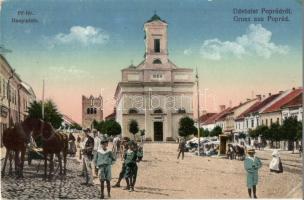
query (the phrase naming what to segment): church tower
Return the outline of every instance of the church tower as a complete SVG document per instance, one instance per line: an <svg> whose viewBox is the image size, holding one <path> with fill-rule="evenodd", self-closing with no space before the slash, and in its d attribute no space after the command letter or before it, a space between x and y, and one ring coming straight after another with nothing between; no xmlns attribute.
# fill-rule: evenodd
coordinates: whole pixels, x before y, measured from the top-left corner
<svg viewBox="0 0 304 200"><path fill-rule="evenodd" d="M167 30L167 26L168 26L167 22L161 19L158 15L154 14L151 19L147 21L144 25L145 37L145 60L149 67L153 64L159 64L160 66L163 64L167 64L168 60L168 49Z"/></svg>

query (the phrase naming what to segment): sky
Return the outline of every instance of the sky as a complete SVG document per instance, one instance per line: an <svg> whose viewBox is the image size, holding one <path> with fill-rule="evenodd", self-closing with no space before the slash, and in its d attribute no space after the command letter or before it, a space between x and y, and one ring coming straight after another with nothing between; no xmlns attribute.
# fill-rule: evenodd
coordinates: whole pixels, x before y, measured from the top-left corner
<svg viewBox="0 0 304 200"><path fill-rule="evenodd" d="M116 87L121 78L121 70L132 63L137 64L143 60L144 52L144 38L143 25L155 13L168 22L168 39L169 57L178 67L198 68L202 96L201 103L202 109L212 112L217 112L219 104L235 105L258 94L274 93L278 91L300 86L302 82L302 28L301 3L296 0L157 0L150 1L142 0L2 0L0 25L0 44L13 52L4 54L8 61L25 82L29 83L33 88L39 100L42 95L42 80L45 79L45 96L54 100L60 111L81 123L81 95L103 95L104 101L104 116L111 114L115 102L113 98ZM253 17L269 17L265 14L248 15L232 13L234 8L241 9L290 9L292 14L270 15L274 17L283 17L288 16L289 21L285 22L263 21L252 21ZM14 23L12 19L32 19L32 23ZM252 17L251 21L236 21L235 16L243 18Z"/></svg>

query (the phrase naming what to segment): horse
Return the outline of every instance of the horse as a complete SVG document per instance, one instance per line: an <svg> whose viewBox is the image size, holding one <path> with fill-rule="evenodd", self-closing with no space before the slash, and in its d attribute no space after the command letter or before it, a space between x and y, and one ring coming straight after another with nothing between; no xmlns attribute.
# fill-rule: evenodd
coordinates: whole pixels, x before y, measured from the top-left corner
<svg viewBox="0 0 304 200"><path fill-rule="evenodd" d="M236 145L235 147L236 155L236 159L240 160L244 160L245 156L245 151L244 147L238 146L240 145Z"/></svg>
<svg viewBox="0 0 304 200"><path fill-rule="evenodd" d="M40 133L34 132L33 137L34 139L41 138L42 146L44 157L44 178L46 178L47 174L47 163L48 157L50 154L49 177L51 177L52 173L54 170L54 162L53 164L54 153L58 157L60 170L60 174L62 174L62 163L61 152L63 155L63 173L65 176L66 172L66 167L68 148L68 137L65 133L56 132L50 123L44 123L42 130Z"/></svg>
<svg viewBox="0 0 304 200"><path fill-rule="evenodd" d="M11 154L12 150L15 154L15 172L18 177L23 177L24 158L27 146L27 145L30 141L30 137L32 132L36 134L41 131L41 130L43 126L43 121L39 119L31 118L26 118L22 123L18 123L11 127L5 130L3 134L3 143L6 149L6 154L2 171L1 173L2 177L5 175L6 162L7 162L8 157L10 157L10 167L9 172L10 176L12 173ZM20 163L19 155L21 152L21 161Z"/></svg>

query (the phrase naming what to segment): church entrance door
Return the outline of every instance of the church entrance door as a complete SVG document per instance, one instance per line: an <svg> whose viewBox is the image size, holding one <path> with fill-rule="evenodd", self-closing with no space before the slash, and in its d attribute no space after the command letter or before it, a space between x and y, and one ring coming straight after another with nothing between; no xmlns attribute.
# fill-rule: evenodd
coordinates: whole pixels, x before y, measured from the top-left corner
<svg viewBox="0 0 304 200"><path fill-rule="evenodd" d="M154 122L154 141L163 141L163 122Z"/></svg>

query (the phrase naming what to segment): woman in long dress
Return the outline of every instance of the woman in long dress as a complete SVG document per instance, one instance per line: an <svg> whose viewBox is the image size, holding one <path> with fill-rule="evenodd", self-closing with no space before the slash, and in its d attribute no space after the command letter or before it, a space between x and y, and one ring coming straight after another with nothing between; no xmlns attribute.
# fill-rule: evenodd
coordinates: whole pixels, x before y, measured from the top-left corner
<svg viewBox="0 0 304 200"><path fill-rule="evenodd" d="M280 157L279 151L278 150L274 150L272 154L272 158L273 157L269 165L270 171L272 172L281 173L283 172L283 168L282 163Z"/></svg>

